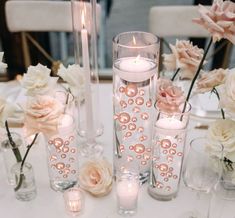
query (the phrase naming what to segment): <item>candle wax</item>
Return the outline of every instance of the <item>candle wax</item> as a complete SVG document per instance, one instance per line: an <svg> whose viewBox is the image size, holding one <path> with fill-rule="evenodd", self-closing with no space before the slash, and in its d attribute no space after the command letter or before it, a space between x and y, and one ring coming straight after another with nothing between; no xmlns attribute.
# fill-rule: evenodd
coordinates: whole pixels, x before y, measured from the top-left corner
<svg viewBox="0 0 235 218"><path fill-rule="evenodd" d="M157 72L156 69L156 64L149 60L141 57L138 58L134 57L131 57L127 58L119 59L114 65L114 71L116 71L119 76L123 79L132 82L141 82L151 78Z"/></svg>
<svg viewBox="0 0 235 218"><path fill-rule="evenodd" d="M67 212L73 215L74 214L79 214L82 210L82 194L79 189L75 188L72 188L71 190L65 191L64 196L66 208Z"/></svg>
<svg viewBox="0 0 235 218"><path fill-rule="evenodd" d="M83 67L85 75L85 100L86 120L86 133L87 141L89 142L93 140L93 116L92 101L91 90L90 71L89 48L88 50L88 33L86 29L84 27L81 31L82 47L83 63Z"/></svg>
<svg viewBox="0 0 235 218"><path fill-rule="evenodd" d="M183 129L185 126L185 124L179 120L178 119L170 118L161 118L163 119L159 119L156 123L156 126L164 129Z"/></svg>
<svg viewBox="0 0 235 218"><path fill-rule="evenodd" d="M123 209L130 210L135 208L137 203L139 186L138 181L134 181L124 180L119 182L118 181L117 188L117 194L119 202L119 206Z"/></svg>

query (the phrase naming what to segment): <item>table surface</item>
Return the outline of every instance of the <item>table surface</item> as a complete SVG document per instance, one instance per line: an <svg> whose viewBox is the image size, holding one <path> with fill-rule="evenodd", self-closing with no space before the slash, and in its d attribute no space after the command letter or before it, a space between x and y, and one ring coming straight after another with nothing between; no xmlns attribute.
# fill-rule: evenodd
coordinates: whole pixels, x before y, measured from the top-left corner
<svg viewBox="0 0 235 218"><path fill-rule="evenodd" d="M58 218L63 218L68 217L65 212L64 208L63 197L61 193L51 190L49 186L49 180L47 166L45 145L41 144L37 144L30 153L28 161L33 165L36 179L37 189L37 198L29 202L22 202L17 200L14 196L13 188L6 183L6 179L5 170L2 162L2 158L0 158L0 217L15 218L39 218L43 217ZM147 192L147 184L142 186L140 192L138 204L138 213L133 217L140 218L146 217L151 218L180 218L180 215L194 207L195 195L183 185L182 179L179 193L176 199L165 202L156 200L150 197ZM102 105L100 115L104 128L104 134L98 138L98 141L102 143L104 147L104 156L107 157L110 162L112 162L113 132L112 124L113 120L112 107L112 84L100 84L100 105ZM109 195L101 198L95 198L86 193L85 196L85 209L83 215L80 217L89 218L93 217L100 218L113 218L120 217L116 212L115 184L113 190ZM10 98L13 102L16 98L20 90L19 84L15 81L12 82L0 84L0 91ZM194 127L202 122L191 118L190 120L186 146L187 146L189 141L194 137L205 134L205 131L196 129ZM209 203L209 196L201 199L201 205L207 206ZM20 131L20 129L15 129L16 131Z"/></svg>

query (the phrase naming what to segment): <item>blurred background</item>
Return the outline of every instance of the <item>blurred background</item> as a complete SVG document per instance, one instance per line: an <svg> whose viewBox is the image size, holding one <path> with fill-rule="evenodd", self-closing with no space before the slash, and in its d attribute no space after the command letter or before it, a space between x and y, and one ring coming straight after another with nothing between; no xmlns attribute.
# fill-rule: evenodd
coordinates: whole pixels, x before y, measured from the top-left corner
<svg viewBox="0 0 235 218"><path fill-rule="evenodd" d="M111 75L106 74L104 69L112 67L112 38L119 33L127 31L139 30L142 31L149 31L148 23L150 7L164 5L192 5L200 3L205 4L211 4L211 0L192 1L190 0L100 0L99 2L102 8L101 25L101 30L99 38L99 65L102 78L111 78ZM73 33L57 32L32 32L34 33L29 33L33 40L28 39L26 42L30 52L30 64L35 65L39 62L50 67L56 67L57 59L66 65L74 63L73 38ZM27 65L23 52L22 36L22 33L10 33L6 24L5 6L6 0L0 0L0 50L5 52L4 60L8 65L8 70L7 74L1 74L0 79L1 81L13 79L19 74L23 74L26 70ZM212 59L209 65L218 68L222 66L224 53L226 49L222 49L213 62ZM234 67L235 59L235 52L230 45L229 52L229 56L226 56L227 67ZM194 43L201 47L203 47L205 40L194 40ZM167 42L175 43L175 38L168 38ZM37 48L37 45L39 45L44 52ZM166 48L164 48L165 53L169 53ZM42 54L45 53L49 55Z"/></svg>

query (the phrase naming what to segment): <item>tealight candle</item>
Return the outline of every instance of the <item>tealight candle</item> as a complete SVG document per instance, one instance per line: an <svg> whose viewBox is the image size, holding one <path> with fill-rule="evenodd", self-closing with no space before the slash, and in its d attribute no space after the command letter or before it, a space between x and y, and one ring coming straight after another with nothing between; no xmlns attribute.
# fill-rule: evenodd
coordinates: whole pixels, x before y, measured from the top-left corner
<svg viewBox="0 0 235 218"><path fill-rule="evenodd" d="M138 197L139 187L139 183L138 176L135 175L135 176L128 174L128 176L124 175L117 179L117 188L116 190L117 194L118 208L118 212L121 214L133 214L136 212Z"/></svg>
<svg viewBox="0 0 235 218"><path fill-rule="evenodd" d="M175 129L173 130L179 129L183 129L185 127L185 123L184 123L181 121L177 119L171 118L172 117L168 118L162 118L158 120L157 119L156 126L164 129Z"/></svg>
<svg viewBox="0 0 235 218"><path fill-rule="evenodd" d="M66 210L69 215L76 216L80 214L81 214L83 208L84 202L83 195L80 189L78 188L70 188L64 192L64 198L65 206Z"/></svg>
<svg viewBox="0 0 235 218"><path fill-rule="evenodd" d="M116 64L114 66L114 70L121 78L130 82L141 82L146 80L152 77L156 72L156 64L150 60L149 60L138 55L137 57L121 58L123 59L118 60Z"/></svg>

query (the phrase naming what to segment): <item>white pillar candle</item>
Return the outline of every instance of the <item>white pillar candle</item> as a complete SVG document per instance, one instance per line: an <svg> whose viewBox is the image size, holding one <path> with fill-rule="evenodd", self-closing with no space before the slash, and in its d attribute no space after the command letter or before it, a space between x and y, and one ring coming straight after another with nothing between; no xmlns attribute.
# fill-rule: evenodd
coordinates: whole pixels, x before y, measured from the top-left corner
<svg viewBox="0 0 235 218"><path fill-rule="evenodd" d="M118 199L119 207L124 210L132 210L136 208L137 204L139 187L138 180L121 180L123 181L118 181L117 186L117 195Z"/></svg>
<svg viewBox="0 0 235 218"><path fill-rule="evenodd" d="M181 121L177 119L171 117L169 118L162 118L156 121L156 126L164 129L183 129L185 126L185 124Z"/></svg>
<svg viewBox="0 0 235 218"><path fill-rule="evenodd" d="M144 81L148 79L152 76L157 73L156 70L156 64L148 59L138 56L136 57L123 58L121 59L114 65L114 70L117 71L118 74L121 78L131 82L140 82Z"/></svg>
<svg viewBox="0 0 235 218"><path fill-rule="evenodd" d="M93 138L93 120L92 101L91 91L90 72L90 61L89 57L88 40L88 33L86 28L85 27L85 18L84 11L82 11L82 17L81 15L82 23L81 37L82 43L82 50L83 64L83 68L85 75L85 100L86 120L86 134L87 140L88 142L92 142Z"/></svg>

